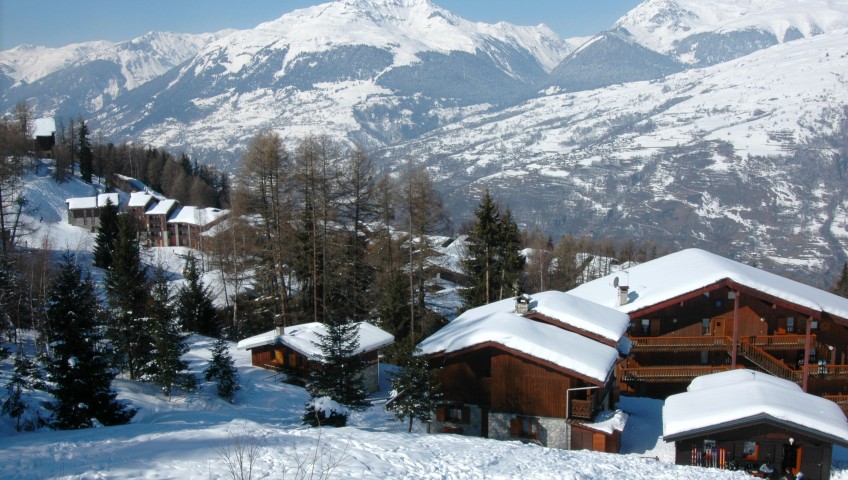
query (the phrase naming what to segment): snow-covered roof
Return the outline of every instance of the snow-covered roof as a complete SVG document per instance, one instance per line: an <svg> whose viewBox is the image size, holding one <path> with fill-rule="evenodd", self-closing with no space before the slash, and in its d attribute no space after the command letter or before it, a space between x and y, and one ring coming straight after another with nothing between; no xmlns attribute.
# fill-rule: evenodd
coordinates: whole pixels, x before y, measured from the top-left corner
<svg viewBox="0 0 848 480"><path fill-rule="evenodd" d="M52 135L56 132L56 127L55 120L52 116L48 118L38 118L33 121L33 138L40 137L48 137Z"/></svg>
<svg viewBox="0 0 848 480"><path fill-rule="evenodd" d="M171 199L166 199L161 201L155 206L146 212L144 213L147 215L163 215L167 214L178 204L177 200Z"/></svg>
<svg viewBox="0 0 848 480"><path fill-rule="evenodd" d="M606 382L619 356L615 348L564 329L527 318L514 312L515 300L510 298L468 310L419 344L423 354L427 355L456 352L468 348L491 342L531 356L600 382Z"/></svg>
<svg viewBox="0 0 848 480"><path fill-rule="evenodd" d="M549 291L532 295L530 303L530 309L536 312L579 329L595 334L613 341L618 342L627 330L630 320L627 314L573 295L557 291Z"/></svg>
<svg viewBox="0 0 848 480"><path fill-rule="evenodd" d="M283 336L279 334L274 330L245 339L238 342L237 349L250 349L261 346L272 345L278 343L286 346L311 359L317 359L322 356L320 346L321 336L327 336L327 329L323 323L313 322L284 328ZM354 353L358 354L375 350L394 343L394 336L383 330L367 322L357 322L359 337L359 349Z"/></svg>
<svg viewBox="0 0 848 480"><path fill-rule="evenodd" d="M156 198L148 192L142 191L138 191L130 193L130 198L128 204L129 207L143 207L147 206L149 202Z"/></svg>
<svg viewBox="0 0 848 480"><path fill-rule="evenodd" d="M228 214L229 211L216 208L200 208L193 206L184 206L173 217L168 220L168 223L181 223L195 225L203 227L211 223Z"/></svg>
<svg viewBox="0 0 848 480"><path fill-rule="evenodd" d="M727 279L736 283L806 308L848 319L848 299L833 294L699 249L687 249L630 268L624 272L615 273L581 285L567 293L629 313L635 312ZM622 284L629 286L628 303L618 306L618 293L612 284L616 276Z"/></svg>
<svg viewBox="0 0 848 480"><path fill-rule="evenodd" d="M67 199L66 202L70 210L85 209L91 209L105 206L108 198L114 206L120 206L120 197L118 193L104 193L96 196L71 198Z"/></svg>
<svg viewBox="0 0 848 480"><path fill-rule="evenodd" d="M838 405L826 399L803 392L798 385L763 373L740 369L708 375L695 379L686 392L668 397L663 408L663 434L667 441L714 430L744 425L762 420L772 420L785 424L789 428L828 438L835 443L848 446L848 421Z"/></svg>

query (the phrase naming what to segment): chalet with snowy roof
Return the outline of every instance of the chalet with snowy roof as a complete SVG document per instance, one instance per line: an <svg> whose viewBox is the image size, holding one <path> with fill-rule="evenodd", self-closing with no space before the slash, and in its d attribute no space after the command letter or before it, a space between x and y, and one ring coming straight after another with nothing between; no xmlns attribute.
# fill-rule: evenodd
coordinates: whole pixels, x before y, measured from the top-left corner
<svg viewBox="0 0 848 480"><path fill-rule="evenodd" d="M775 472L774 478L788 470L794 475L803 472L805 479L829 479L833 445L848 447L848 421L839 406L828 400L806 393L794 382L746 369L739 369L699 377L693 380L685 393L668 396L663 408L663 440L675 443L675 460L677 464L723 468L744 469L757 476L770 469Z"/></svg>
<svg viewBox="0 0 848 480"><path fill-rule="evenodd" d="M498 439L515 439L536 442L542 445L567 449L592 449L604 451L618 451L620 434L624 424L623 414L608 415L617 398L614 368L629 348L624 335L630 319L626 314L562 292L550 291L496 302L469 310L418 345L433 369L437 369L444 402L437 409L435 427L437 431Z"/></svg>
<svg viewBox="0 0 848 480"><path fill-rule="evenodd" d="M66 199L67 211L67 220L69 224L87 229L94 232L99 225L100 209L106 205L107 201L118 207L120 212L123 208L119 193L105 193L89 197L79 197Z"/></svg>
<svg viewBox="0 0 848 480"><path fill-rule="evenodd" d="M173 216L168 220L168 236L170 245L188 247L202 250L203 242L203 233L223 221L228 215L230 211L214 208L202 208L191 206L186 206L177 210Z"/></svg>
<svg viewBox="0 0 848 480"><path fill-rule="evenodd" d="M669 255L581 285L568 293L628 314L631 321L627 332L632 344L631 357L623 363L617 375L623 387L646 395L662 396L683 391L691 380L702 375L743 367L763 371L800 385L804 391L826 396L844 405L848 398L842 395L848 392L848 299L699 249L689 249Z"/></svg>
<svg viewBox="0 0 848 480"><path fill-rule="evenodd" d="M327 335L327 328L323 323L313 322L284 328L278 327L271 331L242 340L238 343L237 348L251 350L252 365L286 373L290 382L302 384L307 381L311 372L320 362L322 354L319 344L322 337ZM394 343L394 336L367 322L357 322L359 346L357 353L369 364L364 373L366 387L371 394L379 389L379 350Z"/></svg>
<svg viewBox="0 0 848 480"><path fill-rule="evenodd" d="M145 212L147 239L147 245L154 247L174 246L176 241L169 236L168 221L179 207L179 201L171 199L166 199L159 202L150 209Z"/></svg>
<svg viewBox="0 0 848 480"><path fill-rule="evenodd" d="M148 244L148 236L147 231L148 227L147 220L145 213L152 208L158 203L159 199L150 193L145 191L133 191L130 196L127 206L127 212L134 218L137 233L142 244Z"/></svg>

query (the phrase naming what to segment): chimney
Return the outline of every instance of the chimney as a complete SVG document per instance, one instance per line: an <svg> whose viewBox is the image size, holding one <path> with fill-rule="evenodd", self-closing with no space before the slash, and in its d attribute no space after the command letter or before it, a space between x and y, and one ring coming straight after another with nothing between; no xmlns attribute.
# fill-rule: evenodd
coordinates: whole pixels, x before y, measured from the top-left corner
<svg viewBox="0 0 848 480"><path fill-rule="evenodd" d="M628 303L628 298L629 286L623 285L618 285L618 305L620 306L624 305Z"/></svg>
<svg viewBox="0 0 848 480"><path fill-rule="evenodd" d="M283 324L276 324L275 327L275 335L278 336L282 336L284 333L284 328Z"/></svg>
<svg viewBox="0 0 848 480"><path fill-rule="evenodd" d="M529 313L529 306L531 299L530 295L525 294L516 297L515 313L522 315Z"/></svg>

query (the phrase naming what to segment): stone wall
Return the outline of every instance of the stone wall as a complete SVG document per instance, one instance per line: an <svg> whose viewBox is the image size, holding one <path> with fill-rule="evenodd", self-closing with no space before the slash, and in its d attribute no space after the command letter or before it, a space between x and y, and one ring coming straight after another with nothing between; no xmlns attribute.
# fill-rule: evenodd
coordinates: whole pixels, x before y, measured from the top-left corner
<svg viewBox="0 0 848 480"><path fill-rule="evenodd" d="M564 419L560 418L537 417L539 422L539 444L552 448L569 449L571 442L571 429ZM516 418L516 414L493 413L489 413L489 438L501 440L522 440L510 437L510 423L512 419ZM529 443L533 440L527 440Z"/></svg>

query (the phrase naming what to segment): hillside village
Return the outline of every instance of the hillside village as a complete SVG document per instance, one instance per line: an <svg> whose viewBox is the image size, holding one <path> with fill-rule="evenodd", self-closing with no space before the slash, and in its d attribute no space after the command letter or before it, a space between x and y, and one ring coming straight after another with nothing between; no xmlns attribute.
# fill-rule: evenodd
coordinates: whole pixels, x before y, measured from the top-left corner
<svg viewBox="0 0 848 480"><path fill-rule="evenodd" d="M848 480L848 202L844 201L848 112L838 93L845 85L848 2L715 2L646 0L608 30L579 41L561 39L547 28L469 22L426 0L340 0L283 15L254 29L203 35L149 34L134 44L56 49L47 65L31 59L23 47L0 53L0 103L9 109L0 118L0 478L422 478L711 479ZM55 77L73 78L77 88L49 101L42 93L67 90ZM112 68L149 60L150 72ZM91 116L63 118L70 107Z"/></svg>

